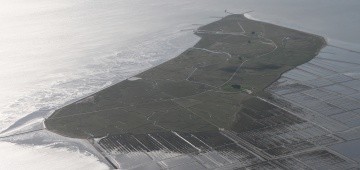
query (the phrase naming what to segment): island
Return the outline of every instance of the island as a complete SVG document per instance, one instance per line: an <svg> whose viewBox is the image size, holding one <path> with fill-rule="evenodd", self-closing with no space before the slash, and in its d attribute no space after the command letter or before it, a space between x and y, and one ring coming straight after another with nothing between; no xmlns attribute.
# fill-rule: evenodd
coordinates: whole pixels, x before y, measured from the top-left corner
<svg viewBox="0 0 360 170"><path fill-rule="evenodd" d="M193 32L201 38L197 44L170 60L55 111L44 123L48 130L67 137L87 139L101 152L114 168L134 169L147 167L157 169L161 168L172 169L176 167L201 169L208 168L233 168L250 167L255 169L261 167L285 167L302 168L307 167L300 160L310 155L299 151L314 149L333 139L319 127L294 114L289 110L272 102L274 97L267 90L282 74L313 59L326 44L324 37L263 22L248 19L242 14L231 14L217 21L200 27ZM295 136L300 132L311 129L317 133ZM327 152L315 149L318 155ZM281 136L285 132L290 134Z"/></svg>

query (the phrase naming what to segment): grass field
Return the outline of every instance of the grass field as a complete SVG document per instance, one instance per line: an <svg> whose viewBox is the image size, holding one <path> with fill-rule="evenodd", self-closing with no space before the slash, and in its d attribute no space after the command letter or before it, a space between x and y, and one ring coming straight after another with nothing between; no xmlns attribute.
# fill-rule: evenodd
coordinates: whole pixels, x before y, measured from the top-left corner
<svg viewBox="0 0 360 170"><path fill-rule="evenodd" d="M202 38L194 47L190 48L177 57L135 76L138 80L126 80L94 94L86 98L55 111L45 122L47 129L66 136L78 138L86 138L101 137L110 134L141 134L170 131L183 132L197 132L216 131L221 128L239 132L260 128L267 125L257 120L267 116L274 116L276 109L256 98L269 96L264 90L285 72L310 60L317 55L321 48L325 45L325 41L322 37L262 22L247 19L242 15L230 15L220 20L201 27L194 33Z"/></svg>

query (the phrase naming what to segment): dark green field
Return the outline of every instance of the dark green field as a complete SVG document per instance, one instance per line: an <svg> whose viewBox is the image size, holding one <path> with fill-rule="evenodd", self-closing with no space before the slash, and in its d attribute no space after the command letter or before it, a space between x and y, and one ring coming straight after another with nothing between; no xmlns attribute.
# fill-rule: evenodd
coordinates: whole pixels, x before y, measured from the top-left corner
<svg viewBox="0 0 360 170"><path fill-rule="evenodd" d="M282 115L283 113L272 106L258 99L257 97L267 98L266 88L279 78L281 74L310 60L317 55L321 48L325 45L325 41L322 37L262 22L247 19L242 15L230 15L220 20L201 27L194 33L202 38L194 47L187 50L177 57L135 76L137 80L126 80L94 94L79 101L55 111L45 122L47 129L62 135L77 138L88 138L119 134L141 134L172 131L181 132L198 132L217 131L221 128L231 130L239 133L247 130L260 128L266 125L257 120L269 116L278 116L274 113ZM291 120L296 122L301 120Z"/></svg>

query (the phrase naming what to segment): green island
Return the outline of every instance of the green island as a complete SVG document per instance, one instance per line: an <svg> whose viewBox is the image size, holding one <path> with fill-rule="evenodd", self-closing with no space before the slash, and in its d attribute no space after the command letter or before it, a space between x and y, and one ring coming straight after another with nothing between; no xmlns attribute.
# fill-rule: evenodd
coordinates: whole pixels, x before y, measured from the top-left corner
<svg viewBox="0 0 360 170"><path fill-rule="evenodd" d="M253 129L258 129L268 126L263 122L257 120L277 114L279 119L285 114L275 107L261 100L272 96L265 89L279 78L283 73L314 58L326 44L323 37L263 22L248 19L241 14L235 14L224 17L220 20L198 28L194 33L202 39L193 47L188 49L177 57L78 101L57 110L45 120L46 129L61 135L76 138L97 138L109 135L128 134L144 134L162 132L194 133L203 132L215 132L221 130L228 130L238 133ZM292 122L298 122L297 118L293 118ZM288 120L278 120L283 122Z"/></svg>

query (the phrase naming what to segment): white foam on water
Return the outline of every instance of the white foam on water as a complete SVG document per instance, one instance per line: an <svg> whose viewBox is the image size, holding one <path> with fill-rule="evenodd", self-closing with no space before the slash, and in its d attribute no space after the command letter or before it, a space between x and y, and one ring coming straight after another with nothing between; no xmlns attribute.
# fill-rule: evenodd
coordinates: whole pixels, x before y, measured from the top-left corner
<svg viewBox="0 0 360 170"><path fill-rule="evenodd" d="M142 78L136 77L131 77L126 80L133 81L140 80Z"/></svg>
<svg viewBox="0 0 360 170"><path fill-rule="evenodd" d="M245 13L244 16L249 19L257 21L258 21L260 20L254 17L249 13Z"/></svg>

